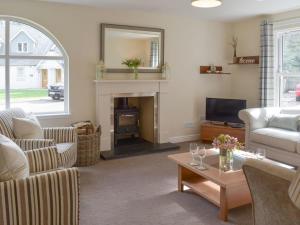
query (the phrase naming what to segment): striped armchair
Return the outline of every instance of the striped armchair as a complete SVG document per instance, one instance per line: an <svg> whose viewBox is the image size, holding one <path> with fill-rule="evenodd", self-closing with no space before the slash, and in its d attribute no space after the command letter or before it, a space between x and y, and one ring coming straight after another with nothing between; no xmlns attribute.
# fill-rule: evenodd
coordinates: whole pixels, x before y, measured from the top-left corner
<svg viewBox="0 0 300 225"><path fill-rule="evenodd" d="M79 174L77 168L74 168L58 170L58 155L55 147L46 147L39 149L26 151L25 154L28 159L30 168L31 175L27 178L23 179L18 179L0 182L0 224L11 225L79 225Z"/></svg>
<svg viewBox="0 0 300 225"><path fill-rule="evenodd" d="M76 163L77 155L77 137L75 128L70 127L48 128L43 128L44 134L44 139L16 139L13 130L12 117L21 118L27 117L25 113L22 109L9 109L11 110L0 111L0 133L10 138L17 144L25 151L39 148L50 147L54 147L58 153L58 167L68 168L72 167Z"/></svg>

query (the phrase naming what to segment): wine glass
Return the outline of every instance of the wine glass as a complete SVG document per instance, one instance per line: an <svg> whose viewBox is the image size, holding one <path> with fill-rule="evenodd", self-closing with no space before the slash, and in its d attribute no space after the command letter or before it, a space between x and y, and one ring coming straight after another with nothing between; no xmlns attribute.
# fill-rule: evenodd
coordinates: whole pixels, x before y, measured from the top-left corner
<svg viewBox="0 0 300 225"><path fill-rule="evenodd" d="M206 156L206 147L204 146L200 147L199 145L198 147L198 155L200 159L200 164L197 168L200 170L204 170L208 169L204 166L203 161L203 160Z"/></svg>
<svg viewBox="0 0 300 225"><path fill-rule="evenodd" d="M262 160L265 159L266 155L266 150L262 148L258 148L256 151L256 157L258 160Z"/></svg>
<svg viewBox="0 0 300 225"><path fill-rule="evenodd" d="M196 143L190 143L190 147L189 150L191 154L192 158L192 162L191 160L190 165L195 166L199 165L196 160L195 157L198 151L198 144Z"/></svg>

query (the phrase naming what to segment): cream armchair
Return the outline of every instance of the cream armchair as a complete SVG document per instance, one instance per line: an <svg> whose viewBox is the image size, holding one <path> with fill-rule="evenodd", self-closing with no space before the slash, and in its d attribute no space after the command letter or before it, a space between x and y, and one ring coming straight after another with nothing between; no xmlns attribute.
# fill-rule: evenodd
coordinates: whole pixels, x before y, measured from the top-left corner
<svg viewBox="0 0 300 225"><path fill-rule="evenodd" d="M28 160L31 174L29 178L11 180L0 183L0 224L11 225L79 225L79 174L77 168L66 169L58 170L58 155L55 147L48 147L39 149L24 151Z"/></svg>
<svg viewBox="0 0 300 225"><path fill-rule="evenodd" d="M26 117L25 112L21 109L11 109L11 110L0 111L0 133L10 138L17 144L25 151L39 148L50 147L55 147L58 154L58 163L59 167L68 168L72 167L76 163L77 155L77 137L75 128L70 127L48 128L43 128L44 134L44 139L16 139L13 130L12 117L22 118Z"/></svg>
<svg viewBox="0 0 300 225"><path fill-rule="evenodd" d="M289 187L296 174L295 171L262 161L250 159L245 162L243 166L243 170L247 180L250 190L253 202L253 209L254 225L300 225L300 210L292 202L288 194Z"/></svg>

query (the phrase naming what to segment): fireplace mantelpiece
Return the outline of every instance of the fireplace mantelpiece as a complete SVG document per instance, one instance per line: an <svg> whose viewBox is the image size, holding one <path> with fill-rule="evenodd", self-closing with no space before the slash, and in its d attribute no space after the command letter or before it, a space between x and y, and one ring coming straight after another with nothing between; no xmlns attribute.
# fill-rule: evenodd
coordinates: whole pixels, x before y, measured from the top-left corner
<svg viewBox="0 0 300 225"><path fill-rule="evenodd" d="M158 99L157 106L158 107L157 114L157 127L158 143L164 143L168 142L168 135L167 118L168 114L167 107L167 92L168 81L164 80L95 80L96 88L96 116L97 124L100 124L102 127L101 144L101 151L107 151L112 150L113 146L112 145L112 137L113 129L111 125L114 118L112 117L113 113L114 107L113 101L114 97L130 95L128 96L152 96L156 94Z"/></svg>

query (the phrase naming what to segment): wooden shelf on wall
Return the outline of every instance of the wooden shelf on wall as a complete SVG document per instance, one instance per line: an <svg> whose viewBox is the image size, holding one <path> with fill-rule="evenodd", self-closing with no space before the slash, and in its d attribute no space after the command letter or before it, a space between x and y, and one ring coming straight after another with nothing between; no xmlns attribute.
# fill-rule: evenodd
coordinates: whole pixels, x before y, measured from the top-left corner
<svg viewBox="0 0 300 225"><path fill-rule="evenodd" d="M230 63L228 64L231 65L253 65L257 64L255 65L259 64L259 56L245 56L243 57L237 57L236 62Z"/></svg>
<svg viewBox="0 0 300 225"><path fill-rule="evenodd" d="M223 72L223 70L222 66L216 66L216 71L212 72L211 70L211 66L200 66L200 74L215 74L224 75L228 75L232 73L229 73Z"/></svg>

